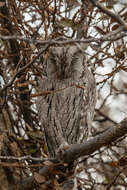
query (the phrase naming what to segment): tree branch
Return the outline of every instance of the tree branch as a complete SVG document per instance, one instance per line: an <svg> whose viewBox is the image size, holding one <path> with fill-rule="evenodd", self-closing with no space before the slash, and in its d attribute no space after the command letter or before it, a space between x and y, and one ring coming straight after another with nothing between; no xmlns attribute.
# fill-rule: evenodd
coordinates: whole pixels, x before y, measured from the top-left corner
<svg viewBox="0 0 127 190"><path fill-rule="evenodd" d="M3 91L4 91L13 84L13 83L17 76L23 72L23 70L24 72L26 68L27 68L35 62L38 57L39 59L39 56L45 52L48 48L50 45L49 43L47 46L46 44L46 47L44 49L40 50L40 51L37 55L36 57L35 57L27 64L20 69L18 69L20 70L16 72L10 81L10 82L5 85L0 91L0 97L2 95Z"/></svg>
<svg viewBox="0 0 127 190"><path fill-rule="evenodd" d="M54 162L58 162L59 159L61 163L62 162L69 163L71 162L82 156L90 155L91 154L96 151L100 148L104 146L106 146L117 140L121 137L125 135L127 132L127 118L123 119L118 125L115 125L106 131L101 134L98 135L92 139L89 140L81 144L76 144L72 145L67 149L63 155L58 158L54 159ZM50 172L50 167L52 166L46 166L39 170L39 172L40 174L46 176L44 175L48 175ZM34 177L32 176L27 178L26 178L20 182L18 182L24 185L28 185L29 183L33 183Z"/></svg>
<svg viewBox="0 0 127 190"><path fill-rule="evenodd" d="M100 3L96 0L91 0L91 2L103 12L112 18L123 27L123 30L127 30L127 23L117 14L115 14L111 11L105 7Z"/></svg>
<svg viewBox="0 0 127 190"><path fill-rule="evenodd" d="M79 144L71 145L65 152L63 156L64 163L65 162L70 162L80 157L81 156L89 155L96 151L103 146L106 146L117 140L121 137L127 133L127 118L123 119L118 125L112 127L101 134L98 135L92 139L89 140L81 144Z"/></svg>
<svg viewBox="0 0 127 190"><path fill-rule="evenodd" d="M63 37L55 39L49 40L41 40L29 38L23 37L25 36L10 35L6 36L4 35L0 35L0 39L4 40L15 39L22 41L25 41L29 43L44 45L49 45L47 44L54 45L64 45L68 44L83 43L92 43L90 42L102 43L106 41L115 41L123 37L127 36L127 34L125 32L121 33L124 29L123 25L122 27L121 25L119 28L114 31L111 32L99 38L95 38L93 37L87 38L83 40L84 39L79 39L73 40L75 39L70 39Z"/></svg>

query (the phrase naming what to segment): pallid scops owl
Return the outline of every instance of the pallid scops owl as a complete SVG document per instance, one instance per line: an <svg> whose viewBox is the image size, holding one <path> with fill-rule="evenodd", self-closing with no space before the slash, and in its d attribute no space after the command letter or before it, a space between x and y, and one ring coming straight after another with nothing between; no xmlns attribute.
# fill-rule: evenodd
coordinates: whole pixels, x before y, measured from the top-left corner
<svg viewBox="0 0 127 190"><path fill-rule="evenodd" d="M86 140L86 134L90 129L93 118L96 99L96 87L94 77L88 69L85 59L84 53L76 46L70 46L65 47L50 47L47 60L45 66L46 78L39 81L39 88L41 92L52 92L43 95L38 98L37 103L37 107L42 129L45 135L45 139L50 157L55 157L59 148L62 143L67 142L69 145L78 143L82 140Z"/></svg>

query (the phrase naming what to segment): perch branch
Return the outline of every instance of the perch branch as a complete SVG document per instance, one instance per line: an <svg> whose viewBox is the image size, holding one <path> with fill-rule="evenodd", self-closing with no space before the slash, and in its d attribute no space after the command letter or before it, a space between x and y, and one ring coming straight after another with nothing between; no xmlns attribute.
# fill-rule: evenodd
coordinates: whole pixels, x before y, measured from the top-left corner
<svg viewBox="0 0 127 190"><path fill-rule="evenodd" d="M119 124L112 127L107 130L101 134L100 134L93 138L81 144L79 144L71 145L65 152L63 156L63 161L66 162L70 162L80 157L81 156L89 155L96 151L100 148L104 146L106 146L117 140L121 137L125 135L127 132L127 118L126 118L119 123Z"/></svg>
<svg viewBox="0 0 127 190"><path fill-rule="evenodd" d="M120 124L114 125L114 126L110 128L106 131L98 135L92 139L89 140L81 144L75 144L70 146L65 152L60 159L62 161L68 163L73 161L82 156L86 156L91 154L100 149L101 147L106 146L107 146L113 142L117 140L121 137L125 135L127 132L127 118L126 118L119 123ZM29 183L33 183L35 177L31 176L27 178L26 178L20 182L20 183L24 185L28 185ZM46 166L39 170L39 173L44 176L49 174L47 173L50 173L50 166ZM55 160L54 158L54 161L58 162L59 157Z"/></svg>

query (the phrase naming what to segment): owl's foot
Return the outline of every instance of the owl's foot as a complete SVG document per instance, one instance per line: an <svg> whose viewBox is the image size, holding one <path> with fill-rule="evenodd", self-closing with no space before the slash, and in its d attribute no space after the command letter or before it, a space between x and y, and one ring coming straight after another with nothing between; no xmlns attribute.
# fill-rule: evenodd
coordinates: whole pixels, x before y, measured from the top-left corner
<svg viewBox="0 0 127 190"><path fill-rule="evenodd" d="M63 155L65 151L69 148L69 145L65 140L59 147L57 151L57 155L62 154Z"/></svg>

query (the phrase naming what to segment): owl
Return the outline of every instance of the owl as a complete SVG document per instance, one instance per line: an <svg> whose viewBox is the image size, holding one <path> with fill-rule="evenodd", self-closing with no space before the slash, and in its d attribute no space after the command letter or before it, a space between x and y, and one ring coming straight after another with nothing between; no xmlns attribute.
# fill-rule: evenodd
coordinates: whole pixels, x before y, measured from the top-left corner
<svg viewBox="0 0 127 190"><path fill-rule="evenodd" d="M46 93L38 98L37 103L37 107L42 129L43 130L48 151L50 157L55 157L59 148L63 144L67 144L69 145L78 143L86 139L87 133L90 129L94 114L94 110L96 99L96 88L95 81L93 76L89 70L86 63L84 54L79 47L75 46L66 46L64 47L50 47L44 69L46 75L45 79L40 79L39 84L39 88L41 92L49 92L51 93Z"/></svg>

